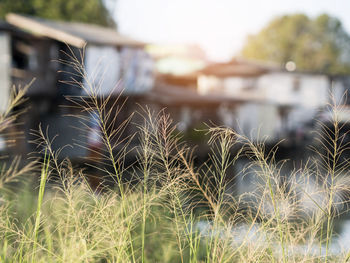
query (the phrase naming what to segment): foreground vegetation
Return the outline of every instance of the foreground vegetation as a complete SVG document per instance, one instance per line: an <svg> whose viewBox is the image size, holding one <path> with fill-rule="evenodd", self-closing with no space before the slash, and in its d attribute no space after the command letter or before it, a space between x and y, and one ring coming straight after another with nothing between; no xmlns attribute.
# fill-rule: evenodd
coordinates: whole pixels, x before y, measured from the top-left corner
<svg viewBox="0 0 350 263"><path fill-rule="evenodd" d="M89 96L70 100L76 107L81 108L85 115L77 116L86 130L92 129L87 122L92 119L98 122L103 148L94 151L94 162L89 164L107 180L113 181L113 187L106 187L103 181L96 187L91 187L87 177L88 170L75 168L68 159L62 159L59 150L55 151L46 131L39 128L35 133L41 158L22 160L15 158L9 163L2 162L0 184L0 262L297 262L346 262L350 254L340 246L336 253L331 248L335 218L347 210L349 184L347 175L348 161L340 158L346 147L335 107L333 117L333 127L323 126L315 157L307 161L300 169L292 171L287 180L281 180L281 170L285 162L275 162L277 147L267 152L263 142L253 142L229 128L211 127L207 128L208 144L211 150L208 161L195 166L191 148L184 143L176 132L176 126L164 112L155 113L146 108L142 113L142 121L136 124L130 122L131 118L125 120L114 129L110 129L118 118L118 108L108 107L111 97L99 98L96 87L85 87ZM25 89L14 95L8 111L0 117L0 132L14 124L18 113L13 110L24 99ZM256 177L254 191L237 196L232 189L235 176L242 177L252 174ZM233 167L239 158L249 158L249 164L239 173L234 175ZM136 125L139 132L131 137L120 136L127 125ZM125 160L131 149L138 159L130 167ZM71 65L88 80L78 63ZM316 182L317 189L312 191L308 188L310 181ZM138 147L131 147L129 142L138 139Z"/></svg>

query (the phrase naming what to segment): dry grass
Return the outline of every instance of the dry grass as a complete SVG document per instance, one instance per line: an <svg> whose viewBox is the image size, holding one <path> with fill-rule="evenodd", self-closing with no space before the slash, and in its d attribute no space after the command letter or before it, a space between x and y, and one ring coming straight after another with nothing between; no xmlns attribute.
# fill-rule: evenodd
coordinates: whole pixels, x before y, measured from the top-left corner
<svg viewBox="0 0 350 263"><path fill-rule="evenodd" d="M85 73L82 63L72 55L70 65L86 80L87 86L77 83L72 77L72 83L85 89L87 96L67 99L81 112L77 117L83 130L93 129L88 122L92 120L98 123L103 148L94 152L94 167L113 180L115 187L92 189L83 170L75 169L69 160L59 158L60 151L55 151L46 131L40 129L36 132L38 145L46 153L42 162L33 161L21 168L19 159L15 159L11 165L1 167L0 190L0 262L7 262L332 262L346 262L350 256L349 251L340 250L335 253L331 248L334 221L340 212L346 212L349 193L348 161L339 159L348 146L339 132L342 128L337 118L338 107L333 107L333 128L322 125L315 156L306 161L300 169L291 172L288 179L282 182L280 173L284 163L275 161L277 146L267 153L263 142L253 142L229 128L217 127L208 127L210 153L209 160L195 167L191 148L181 141L169 116L163 112L155 113L146 108L141 111L143 121L136 124L131 123L132 115L117 124L120 108L120 98L116 100L111 96L99 96L99 90ZM240 157L249 158L249 164L238 176L246 176L252 172L257 179L254 192L238 196L231 194L233 167ZM15 93L7 112L0 117L0 132L14 122L17 116L12 110L24 97L24 92ZM137 162L127 167L126 157L129 153L131 142L137 138L139 145L131 150L137 153ZM14 181L20 182L26 177L39 182L39 189L33 189L32 183L13 186ZM127 125L136 125L138 133L131 137L123 135ZM49 178L56 178L55 182L47 183ZM311 182L318 187L310 187Z"/></svg>

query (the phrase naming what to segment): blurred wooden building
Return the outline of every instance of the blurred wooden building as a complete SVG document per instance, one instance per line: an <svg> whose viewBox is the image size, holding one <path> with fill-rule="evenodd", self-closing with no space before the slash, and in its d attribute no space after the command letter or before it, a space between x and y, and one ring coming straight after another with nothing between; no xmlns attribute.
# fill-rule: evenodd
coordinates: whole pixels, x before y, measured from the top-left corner
<svg viewBox="0 0 350 263"><path fill-rule="evenodd" d="M13 150L24 154L34 150L35 146L28 143L30 139L30 131L38 129L40 122L44 130L47 126L51 135L59 135L54 142L57 147L69 144L73 145L74 140L84 140L73 127L77 120L71 117L63 117L61 116L75 114L71 110L61 106L67 103L64 96L80 96L93 91L89 86L98 87L98 96L118 96L122 89L125 96L136 96L145 93L153 88L154 81L153 68L153 60L144 50L144 43L122 35L113 29L87 24L45 20L40 18L24 16L16 14L7 14L6 21L0 22L0 110L4 110L8 101L12 86L21 88L35 79L27 94L28 101L22 106L28 109L18 122L24 124L24 137L17 140ZM86 148L66 147L64 151L64 156L74 157L86 155ZM81 72L77 73L73 66L81 63ZM80 87L71 82L73 74L75 83L80 83Z"/></svg>

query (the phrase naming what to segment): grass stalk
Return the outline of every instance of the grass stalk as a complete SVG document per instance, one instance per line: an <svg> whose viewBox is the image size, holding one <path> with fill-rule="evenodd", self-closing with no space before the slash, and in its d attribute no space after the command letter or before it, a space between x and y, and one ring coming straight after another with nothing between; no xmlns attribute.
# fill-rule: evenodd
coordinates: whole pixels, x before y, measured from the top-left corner
<svg viewBox="0 0 350 263"><path fill-rule="evenodd" d="M37 202L37 206L35 219L35 223L33 233L33 244L32 257L31 262L34 263L36 254L37 244L38 234L40 225L42 204L44 196L45 191L45 187L47 180L49 171L48 170L49 168L50 158L46 151L45 150L44 161L42 166L40 184Z"/></svg>

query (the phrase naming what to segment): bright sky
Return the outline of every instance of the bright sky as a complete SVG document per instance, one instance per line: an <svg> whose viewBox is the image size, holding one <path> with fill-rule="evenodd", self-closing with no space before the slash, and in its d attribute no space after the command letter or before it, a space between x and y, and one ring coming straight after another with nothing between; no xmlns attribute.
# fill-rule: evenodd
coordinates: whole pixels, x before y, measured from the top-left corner
<svg viewBox="0 0 350 263"><path fill-rule="evenodd" d="M162 44L167 43L196 43L203 47L210 59L225 60L229 59L240 50L247 34L256 33L274 16L289 13L302 12L314 17L321 13L327 13L336 16L341 19L346 29L350 33L350 0L116 0L117 4L114 12L120 32L146 42Z"/></svg>

